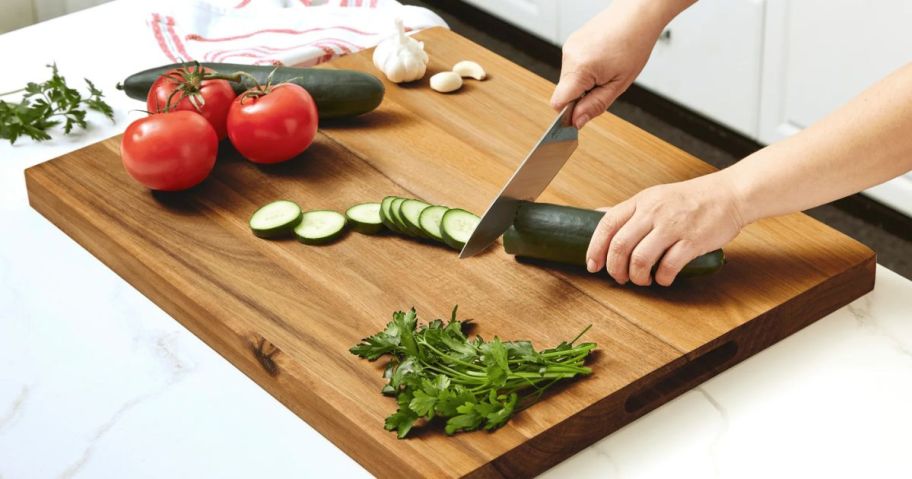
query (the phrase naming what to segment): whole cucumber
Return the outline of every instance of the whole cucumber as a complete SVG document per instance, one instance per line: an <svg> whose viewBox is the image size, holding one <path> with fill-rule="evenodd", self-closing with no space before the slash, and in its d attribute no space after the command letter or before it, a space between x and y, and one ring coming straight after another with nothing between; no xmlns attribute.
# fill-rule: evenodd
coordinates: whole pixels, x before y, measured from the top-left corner
<svg viewBox="0 0 912 479"><path fill-rule="evenodd" d="M579 208L542 203L522 202L517 211L513 225L504 233L503 242L505 251L512 255L580 266L586 266L586 254L590 240L604 212ZM701 276L714 273L721 269L725 261L723 251L719 249L695 258L682 269L678 276L683 277Z"/></svg>
<svg viewBox="0 0 912 479"><path fill-rule="evenodd" d="M274 71L272 83L292 82L305 88L315 101L320 119L344 118L355 116L372 111L381 103L385 90L382 82L373 75L359 71L306 68L259 66L225 63L201 63L202 67L207 67L218 73L228 75L241 71L249 73L261 84L265 84L270 73ZM175 63L145 70L132 75L116 86L131 98L144 101L153 82L167 71L187 65L192 68L192 64ZM234 89L238 94L254 86L254 82L249 78L243 78L240 82L231 82Z"/></svg>

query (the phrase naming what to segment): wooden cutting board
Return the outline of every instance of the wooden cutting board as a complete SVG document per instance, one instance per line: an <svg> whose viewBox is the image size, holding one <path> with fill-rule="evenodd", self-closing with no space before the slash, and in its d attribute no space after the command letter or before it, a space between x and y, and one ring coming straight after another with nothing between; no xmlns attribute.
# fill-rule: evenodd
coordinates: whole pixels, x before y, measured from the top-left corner
<svg viewBox="0 0 912 479"><path fill-rule="evenodd" d="M152 194L127 177L119 160L119 138L113 138L27 170L30 204L370 471L381 477L512 477L536 474L665 402L874 288L875 254L868 248L801 213L767 220L748 226L725 250L730 261L718 275L665 288L618 286L604 276L518 263L497 245L478 257L460 261L453 250L392 236L369 237L354 233L330 246L308 247L292 240L266 241L253 237L246 223L256 207L280 198L292 199L307 209L343 209L392 194L482 211L556 114L546 104L554 85L446 29L433 29L418 34L432 59L426 79L413 85L387 85L387 96L377 111L350 121L325 124L310 149L298 159L274 167L255 167L225 147L212 176L195 190L177 194ZM349 354L348 348L383 327L394 310L416 307L421 318L446 317L456 303L463 318L474 318L479 335L532 340L537 347L551 347L593 324L585 339L599 343L592 376L572 384L520 414L497 433L475 432L446 437L439 428L402 441L383 429L383 419L395 409L394 400L380 395L381 368ZM709 165L607 113L581 131L580 147L540 200L586 207L612 205L649 186L693 177L713 171ZM427 78L466 58L484 65L491 76L483 82L468 81L458 93L443 95L429 90ZM328 67L374 71L369 51L334 61Z"/></svg>

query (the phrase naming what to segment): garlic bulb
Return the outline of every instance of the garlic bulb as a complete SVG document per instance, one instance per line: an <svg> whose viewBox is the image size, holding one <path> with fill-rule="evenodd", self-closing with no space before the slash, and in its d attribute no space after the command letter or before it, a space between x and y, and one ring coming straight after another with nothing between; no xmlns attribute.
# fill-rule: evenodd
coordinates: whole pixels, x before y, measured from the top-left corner
<svg viewBox="0 0 912 479"><path fill-rule="evenodd" d="M377 68L381 70L389 80L395 83L407 82L421 79L425 74L427 64L429 60L424 48L423 43L406 36L402 20L398 18L394 21L398 30L396 35L383 41L374 49L373 62Z"/></svg>

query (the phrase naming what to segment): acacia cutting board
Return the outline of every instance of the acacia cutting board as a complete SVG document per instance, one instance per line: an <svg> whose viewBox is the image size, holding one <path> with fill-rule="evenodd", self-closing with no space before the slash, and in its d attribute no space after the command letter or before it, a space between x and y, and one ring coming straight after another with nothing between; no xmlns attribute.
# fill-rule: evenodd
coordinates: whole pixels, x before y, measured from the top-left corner
<svg viewBox="0 0 912 479"><path fill-rule="evenodd" d="M119 160L119 138L113 138L27 170L29 198L34 207L370 471L382 477L523 476L537 473L692 387L867 292L873 288L875 259L873 251L801 213L749 225L725 250L730 262L715 276L678 284L671 288L618 286L603 275L517 263L497 245L477 257L460 261L453 250L392 236L369 237L354 233L329 247L305 246L292 240L266 241L252 236L246 222L257 206L285 197L307 208L344 210L350 205L394 194L481 212L555 115L546 102L554 85L446 29L420 32L431 60L426 80L407 85L386 84L387 96L377 111L350 121L324 124L312 147L298 159L273 167L255 167L225 147L212 176L195 190L178 194L152 194L127 177ZM393 311L414 306L425 320L446 316L457 302L462 318L473 318L482 336L532 340L539 347L553 346L593 323L587 338L601 347L590 364L595 372L521 413L497 433L476 432L446 437L439 428L403 441L383 429L383 419L396 408L393 400L378 394L383 381L379 364L365 362L348 353L349 347L383 327ZM614 204L649 186L693 177L713 171L709 165L607 113L585 127L579 148L540 200L592 208ZM429 90L427 78L466 58L484 65L491 76L483 82L468 81L458 93L443 95ZM369 51L334 61L328 67L373 71Z"/></svg>

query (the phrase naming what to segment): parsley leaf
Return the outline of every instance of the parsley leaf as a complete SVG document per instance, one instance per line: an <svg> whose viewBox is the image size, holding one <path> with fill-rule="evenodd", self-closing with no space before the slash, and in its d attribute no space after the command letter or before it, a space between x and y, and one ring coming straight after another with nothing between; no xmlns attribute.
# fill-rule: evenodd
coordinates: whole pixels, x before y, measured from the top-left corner
<svg viewBox="0 0 912 479"><path fill-rule="evenodd" d="M554 348L537 352L529 341L502 341L498 336L489 342L478 336L470 340L463 331L466 322L457 321L455 307L448 323L438 319L420 326L415 310L395 312L384 330L366 338L350 349L351 353L370 361L386 356L391 357L382 375L387 381L381 391L384 395L395 397L399 408L385 420L385 429L397 432L399 439L405 438L412 429L440 419L445 422L444 431L448 434L481 429L492 431L506 424L517 411L537 401L549 387L560 381L592 373L584 363L591 351L597 346L593 343L574 344L581 335L569 342L564 341Z"/></svg>
<svg viewBox="0 0 912 479"><path fill-rule="evenodd" d="M75 89L68 86L64 78L57 69L56 64L48 65L51 70L51 78L43 83L29 82L23 90L25 94L17 104L0 100L0 139L8 140L12 144L22 136L26 136L36 141L46 141L51 139L49 130L62 124L65 135L69 134L76 126L84 130L88 127L85 108L99 112L114 121L112 108L102 100L104 93L86 78L89 94L86 99Z"/></svg>

